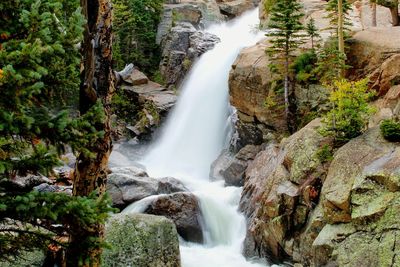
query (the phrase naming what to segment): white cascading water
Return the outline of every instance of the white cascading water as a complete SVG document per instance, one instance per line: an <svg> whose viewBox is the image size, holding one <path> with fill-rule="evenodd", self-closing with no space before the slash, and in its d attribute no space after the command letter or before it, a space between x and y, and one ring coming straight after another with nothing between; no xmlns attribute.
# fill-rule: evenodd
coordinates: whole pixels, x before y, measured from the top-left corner
<svg viewBox="0 0 400 267"><path fill-rule="evenodd" d="M233 187L224 187L223 181L209 181L210 164L215 160L226 145L231 125L229 117L230 109L228 98L228 77L231 66L242 48L252 45L262 38L263 33L255 33L259 23L258 16L258 10L253 10L230 22L211 26L207 31L217 35L222 40L213 49L202 55L189 74L183 85L179 99L168 119L159 140L155 142L141 163L146 166L147 171L151 177L162 177L171 176L181 180L198 198L204 220L203 230L205 239L205 244L197 244L181 241L182 267L231 267L266 266L266 264L247 262L241 253L242 245L246 231L245 217L238 212L238 204L242 188ZM153 196L130 205L124 212L141 212L157 196Z"/></svg>

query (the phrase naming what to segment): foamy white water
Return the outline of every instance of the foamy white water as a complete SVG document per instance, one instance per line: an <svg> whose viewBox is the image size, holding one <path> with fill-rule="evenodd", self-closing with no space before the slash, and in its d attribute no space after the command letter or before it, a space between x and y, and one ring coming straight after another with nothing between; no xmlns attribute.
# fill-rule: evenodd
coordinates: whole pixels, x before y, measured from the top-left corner
<svg viewBox="0 0 400 267"><path fill-rule="evenodd" d="M230 22L212 26L207 31L216 34L222 41L211 50L202 55L189 74L182 87L181 94L163 129L160 139L156 141L141 163L145 165L150 176L155 177L171 176L181 180L196 196L199 200L205 225L203 231L205 239L205 244L197 244L181 241L181 248L182 266L187 267L233 267L264 266L268 265L248 262L241 254L242 246L246 231L246 225L244 216L238 212L238 204L242 188L232 187L225 187L222 181L210 182L209 177L210 165L218 156L224 147L229 136L231 124L229 118L230 108L228 98L228 77L231 66L242 48L252 45L263 37L263 33L255 33L258 23L258 10L254 10ZM124 212L141 212L155 197L151 197L129 206Z"/></svg>

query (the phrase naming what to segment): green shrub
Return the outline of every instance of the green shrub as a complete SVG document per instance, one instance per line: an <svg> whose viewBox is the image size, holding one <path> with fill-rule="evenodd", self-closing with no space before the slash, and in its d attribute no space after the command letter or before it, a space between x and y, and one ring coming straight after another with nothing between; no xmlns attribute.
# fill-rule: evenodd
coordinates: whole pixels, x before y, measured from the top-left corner
<svg viewBox="0 0 400 267"><path fill-rule="evenodd" d="M385 139L391 142L400 142L400 122L397 122L393 120L388 119L383 121L382 122L380 125L380 129L382 134Z"/></svg>
<svg viewBox="0 0 400 267"><path fill-rule="evenodd" d="M366 129L369 117L374 111L374 110L368 103L373 94L368 92L367 84L368 80L364 79L356 82L351 82L344 80L334 82L334 89L330 95L330 99L331 109L325 116L323 120L324 124L321 133L333 136L337 145L341 145L349 140L358 136Z"/></svg>
<svg viewBox="0 0 400 267"><path fill-rule="evenodd" d="M318 60L316 53L312 50L301 54L298 56L296 58L291 66L295 73L296 80L301 83L314 83L318 81L318 79L315 71L317 62Z"/></svg>

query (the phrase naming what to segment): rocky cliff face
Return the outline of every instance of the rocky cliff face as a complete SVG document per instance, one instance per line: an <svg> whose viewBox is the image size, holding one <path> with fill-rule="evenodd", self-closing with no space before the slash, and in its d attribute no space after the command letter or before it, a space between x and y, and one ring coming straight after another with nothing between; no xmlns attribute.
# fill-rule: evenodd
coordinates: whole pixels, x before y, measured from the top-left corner
<svg viewBox="0 0 400 267"><path fill-rule="evenodd" d="M320 189L325 179L327 171L327 165L324 158L320 156L320 152L324 145L330 144L331 140L320 135L318 131L320 120L314 120L304 128L288 138L283 140L279 145L270 145L260 152L246 170L245 177L245 183L239 208L248 216L248 233L246 239L245 255L252 256L253 251L259 251L262 256L271 256L277 259L282 259L288 256L292 258L295 252L295 246L301 242L300 235L302 229L307 223L310 213L318 202Z"/></svg>
<svg viewBox="0 0 400 267"><path fill-rule="evenodd" d="M202 54L212 48L220 40L215 36L201 30L210 23L236 17L246 11L257 6L259 0L237 0L233 1L219 0L213 0L209 1L201 0L182 0L178 1L169 1L165 4L161 22L159 25L157 35L157 42L161 44L162 52L162 56L160 66L160 72L165 80L165 84L167 88L177 88L180 84L196 59Z"/></svg>
<svg viewBox="0 0 400 267"><path fill-rule="evenodd" d="M254 46L243 49L232 66L229 78L229 92L231 105L236 108L238 119L236 126L239 138L238 143L239 148L249 144L254 144L258 145L262 143L274 140L279 142L283 137L288 135L288 125L285 118L283 93L279 90L279 77L271 72L269 65L271 62L269 57L265 51L269 44L268 39L265 39ZM304 118L306 114L311 109L317 110L322 108L327 99L327 91L321 85L315 84L302 85L298 84L294 89L297 105L297 112L300 118Z"/></svg>
<svg viewBox="0 0 400 267"><path fill-rule="evenodd" d="M229 78L229 86L230 102L237 110L238 119L237 126L239 134L239 145L243 146L247 143L256 144L260 144L264 141L276 137L273 135L279 135L287 131L287 126L284 119L283 96L274 92L274 76L271 72L268 66L270 62L265 52L268 42L264 40L255 46L243 49L233 65ZM266 102L270 103L269 107Z"/></svg>
<svg viewBox="0 0 400 267"><path fill-rule="evenodd" d="M233 66L230 75L230 102L237 110L239 120L237 127L242 146L248 143L262 144L263 149L247 167L244 174L244 187L239 209L248 217L248 229L244 250L246 256L262 256L280 261L289 259L301 266L400 266L399 231L399 210L400 188L400 173L399 144L385 141L380 133L378 125L382 120L400 115L399 53L400 49L399 28L369 28L365 22L357 21L357 13L352 13L356 29L365 26L365 30L357 33L349 40L348 64L352 66L347 75L349 79L370 78L369 89L377 93L374 104L378 111L371 119L368 132L350 141L331 155L331 140L321 135L319 130L320 120L314 120L291 136L283 138L288 135L282 109L278 108L284 99L274 92L274 76L268 69L269 60L264 50L268 45L267 40L243 50ZM326 98L318 88L296 87L295 92L300 110L306 105L302 101L310 101L315 105L322 105ZM307 17L322 18L324 4L316 1L305 1ZM378 25L385 26L383 15L378 15ZM321 19L319 26L324 24Z"/></svg>
<svg viewBox="0 0 400 267"><path fill-rule="evenodd" d="M278 145L271 145L259 153L246 170L245 183L240 209L248 216L248 233L246 238L245 255L254 257L254 251L261 256L272 256L276 259L290 258L307 266L398 266L400 257L398 242L400 214L395 211L399 209L400 191L400 145L396 143L389 143L382 138L378 128L371 129L362 136L351 141L336 152L331 163L321 157L321 147L331 141L318 133L319 120L316 120Z"/></svg>
<svg viewBox="0 0 400 267"><path fill-rule="evenodd" d="M323 218L327 224L323 228L314 241L312 247L315 254L314 263L317 267L332 262L340 266L398 266L400 262L399 236L400 232L400 216L398 212L400 203L400 144L386 142L381 136L378 128L373 128L362 136L351 141L336 152L321 192L321 200L320 205L322 209Z"/></svg>
<svg viewBox="0 0 400 267"><path fill-rule="evenodd" d="M135 117L119 115L120 116L115 116L114 121L116 126L114 129L114 139L122 139L125 137L135 137L143 139L151 135L155 127L159 126L161 122L175 103L177 98L175 94L172 90L169 90L157 83L150 81L147 76L134 67L132 67L121 77L122 81L122 84L118 90L122 90L119 92L123 99L123 107L118 108L128 110L135 113Z"/></svg>

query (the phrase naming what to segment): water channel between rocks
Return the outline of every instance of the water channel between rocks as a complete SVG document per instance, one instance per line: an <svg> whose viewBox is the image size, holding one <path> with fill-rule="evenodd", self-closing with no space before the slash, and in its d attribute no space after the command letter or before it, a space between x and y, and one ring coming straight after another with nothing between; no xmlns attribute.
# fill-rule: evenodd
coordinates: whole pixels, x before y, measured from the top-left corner
<svg viewBox="0 0 400 267"><path fill-rule="evenodd" d="M259 23L257 8L232 21L211 26L205 30L216 35L222 40L214 48L201 56L188 75L182 86L178 101L162 129L161 136L153 142L140 163L144 165L150 177L163 177L170 176L179 179L198 198L202 212L204 244L199 244L181 241L180 246L183 267L230 267L269 266L265 263L258 263L247 261L242 255L241 251L246 232L246 224L244 216L237 211L242 188L229 186L225 187L223 181L210 181L209 176L211 163L216 159L223 149L227 147L232 134L231 111L228 92L228 78L231 67L242 48L253 45L265 35L256 30ZM123 212L141 212L156 196L152 196L132 204Z"/></svg>

